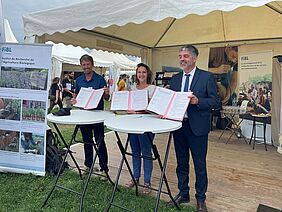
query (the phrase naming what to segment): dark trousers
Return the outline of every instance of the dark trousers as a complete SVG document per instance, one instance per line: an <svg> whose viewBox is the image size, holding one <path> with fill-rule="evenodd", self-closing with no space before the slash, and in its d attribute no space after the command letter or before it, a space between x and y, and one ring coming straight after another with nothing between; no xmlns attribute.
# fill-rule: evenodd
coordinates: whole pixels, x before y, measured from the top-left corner
<svg viewBox="0 0 282 212"><path fill-rule="evenodd" d="M101 170L108 171L108 157L106 145L104 139L104 127L102 123L98 123L100 124L86 125L79 125L80 131L81 129L82 137L84 142L84 146L85 160L84 165L90 168L93 162L93 130L94 132L94 136L96 144L99 146L98 150L99 156L100 154L99 163ZM105 166L101 163L101 159L102 160Z"/></svg>
<svg viewBox="0 0 282 212"><path fill-rule="evenodd" d="M55 101L56 97L54 96L50 96L50 104L48 109L48 113L50 113L55 105L58 104L61 110L62 107L63 109L63 106L61 98L59 96L57 103L55 103Z"/></svg>
<svg viewBox="0 0 282 212"><path fill-rule="evenodd" d="M195 198L199 201L203 201L207 198L205 194L207 190L208 182L206 164L206 158L208 146L208 135L198 136L194 135L191 129L188 121L184 121L182 126L183 127L173 133L174 143L176 155L177 162L177 166L176 171L178 179L178 188L182 197L187 198L189 194L189 159L190 155L189 152L190 150L193 160L196 178L195 186L196 192Z"/></svg>

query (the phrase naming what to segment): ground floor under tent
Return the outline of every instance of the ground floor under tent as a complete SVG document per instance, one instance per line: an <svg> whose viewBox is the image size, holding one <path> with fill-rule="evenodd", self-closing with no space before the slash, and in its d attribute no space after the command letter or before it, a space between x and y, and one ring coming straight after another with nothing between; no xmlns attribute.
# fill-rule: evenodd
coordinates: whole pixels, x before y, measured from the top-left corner
<svg viewBox="0 0 282 212"><path fill-rule="evenodd" d="M237 139L234 135L227 145L225 142L229 137L229 133L224 133L223 137L219 140L221 130L215 130L210 133L209 140L209 148L207 162L209 181L207 196L207 202L208 210L212 212L227 211L241 212L242 211L252 212L257 210L259 204L267 205L278 209L282 209L282 203L281 199L282 195L281 175L282 171L281 161L282 161L281 155L276 151L276 147L268 146L268 151L265 151L264 145L256 144L254 151L251 146L245 143L243 139ZM116 141L117 140L113 132L108 132L105 137L109 155L109 166L111 179L115 180L121 157ZM176 166L176 162L174 150L174 146L172 144L168 161L166 173L173 196L178 193L177 186L177 180L175 172ZM166 145L168 134L156 135L154 142L157 146L161 156L163 157ZM83 144L75 144L71 149L73 150L75 157L80 165L83 166L84 157ZM194 185L195 179L193 167L191 160L190 173L190 184L191 188L190 193L191 200L190 205L196 206L196 201L194 197ZM152 186L157 187L159 182L160 172L156 162L154 162L154 168L152 178ZM119 184L123 185L130 180L130 176L124 164ZM126 141L126 134L121 134L122 141ZM162 195L162 199L168 201L168 195ZM157 195L153 191L150 195ZM142 177L140 183L144 183ZM130 163L132 158L129 158Z"/></svg>

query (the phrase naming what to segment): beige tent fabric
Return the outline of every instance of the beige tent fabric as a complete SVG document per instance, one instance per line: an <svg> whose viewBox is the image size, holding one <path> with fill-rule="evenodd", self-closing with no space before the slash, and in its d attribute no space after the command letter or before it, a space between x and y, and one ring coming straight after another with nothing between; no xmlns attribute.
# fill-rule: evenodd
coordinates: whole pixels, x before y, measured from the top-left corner
<svg viewBox="0 0 282 212"><path fill-rule="evenodd" d="M135 3L128 4L125 0L117 0L108 4L109 0L96 0L71 6L29 14L23 17L25 34L29 36L37 35L40 36L40 41L52 40L56 43L60 42L92 48L106 50L139 56L141 56L140 49L147 48L155 48L180 45L189 43L196 44L200 44L248 40L269 39L274 39L281 38L282 32L282 21L281 17L282 5L281 1L274 2L257 0L251 1L245 1L241 0L233 1L205 1L197 0L192 2L169 0L153 1L155 0L141 1L134 0ZM239 7L241 6L255 6L253 7Z"/></svg>
<svg viewBox="0 0 282 212"><path fill-rule="evenodd" d="M279 134L281 125L280 121L281 111L281 79L282 75L281 74L282 68L280 63L277 58L273 58L272 77L272 97L276 98L272 98L271 113L272 113L271 120L271 132L273 143L275 146L279 146Z"/></svg>

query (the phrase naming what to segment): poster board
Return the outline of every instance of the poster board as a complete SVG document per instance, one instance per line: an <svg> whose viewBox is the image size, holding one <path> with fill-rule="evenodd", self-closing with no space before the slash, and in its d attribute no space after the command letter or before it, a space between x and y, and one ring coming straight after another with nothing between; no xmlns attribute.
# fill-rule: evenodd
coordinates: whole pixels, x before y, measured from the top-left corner
<svg viewBox="0 0 282 212"><path fill-rule="evenodd" d="M52 45L8 44L1 43L1 56L2 60L0 74L0 171L23 173L32 173L38 175L45 175L46 134L47 124L46 118L48 102L49 79L51 67L51 55Z"/></svg>
<svg viewBox="0 0 282 212"><path fill-rule="evenodd" d="M262 51L245 53L240 55L240 61L239 66L240 70L239 81L240 86L239 90L240 94L240 99L245 101L245 99L249 100L250 104L249 104L253 111L257 113L266 113L265 110L261 110L257 105L260 105L265 108L268 113L271 109L272 93L272 61L273 53L270 49L265 51Z"/></svg>

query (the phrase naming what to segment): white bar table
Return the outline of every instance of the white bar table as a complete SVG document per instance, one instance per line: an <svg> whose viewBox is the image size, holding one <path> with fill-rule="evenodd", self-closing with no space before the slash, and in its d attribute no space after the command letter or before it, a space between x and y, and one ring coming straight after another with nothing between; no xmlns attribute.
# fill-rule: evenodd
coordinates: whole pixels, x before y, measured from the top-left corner
<svg viewBox="0 0 282 212"><path fill-rule="evenodd" d="M161 192L162 193L168 194L171 199L174 203L176 207L180 210L177 204L174 200L171 194L165 173L167 161L171 144L172 132L182 127L182 122L173 121L165 119L159 119L156 115L146 114L135 114L133 115L117 115L105 120L104 124L110 129L115 131L115 134L117 138L117 143L121 153L122 157L116 179L115 185L113 190L112 195L107 211L109 211L112 205L113 206L129 211L130 210L118 204L114 204L114 199L123 164L125 162L131 176L131 177L135 184L136 191L136 195L138 195L138 187L134 177L128 161L126 155L131 155L133 154L127 151L130 134L143 134L149 132L156 134L165 133L170 132L165 153L164 161L162 162L159 155L156 145L154 145L152 139L148 138L151 144L154 156L153 158L146 157L146 159L157 160L160 168L161 172L160 180L158 189L152 189L157 191L157 197L154 211L158 210ZM124 147L119 136L119 132L128 134L127 139L125 146ZM163 180L165 182L167 189L167 193L162 191Z"/></svg>
<svg viewBox="0 0 282 212"><path fill-rule="evenodd" d="M70 149L70 147L75 139L77 133L80 125L89 125L93 124L104 123L105 119L112 117L114 114L108 111L96 110L86 111L88 110L71 110L71 114L67 116L55 116L52 114L47 114L47 120L53 124L58 134L64 145L67 150L62 163L60 167L59 173L57 174L55 182L53 187L42 206L42 209L45 205L56 187L72 192L81 196L80 207L80 211L84 210L83 209L83 202L85 194L93 169L97 155L99 158L97 143L99 142L93 140L93 146L95 151L95 155L93 159L93 162L88 175L85 183L83 192L78 192L74 190L57 184L60 176L61 176L61 170L66 159L68 154L69 154L79 172L80 178L82 180L81 168L78 165ZM75 126L69 145L66 142L57 125L57 124L68 125L75 125ZM114 185L113 181L112 181L109 176L107 171L106 175L112 185ZM98 138L101 139L103 138Z"/></svg>

